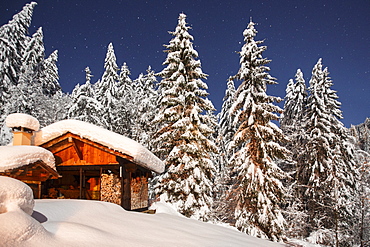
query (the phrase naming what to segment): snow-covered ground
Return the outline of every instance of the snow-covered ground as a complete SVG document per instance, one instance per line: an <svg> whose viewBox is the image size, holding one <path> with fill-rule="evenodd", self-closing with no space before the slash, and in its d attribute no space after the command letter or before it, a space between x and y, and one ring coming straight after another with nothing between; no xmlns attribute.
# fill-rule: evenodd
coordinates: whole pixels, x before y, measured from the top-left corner
<svg viewBox="0 0 370 247"><path fill-rule="evenodd" d="M156 204L157 214L148 214L126 211L117 205L105 202L81 200L55 200L49 199L33 200L31 194L32 192L28 186L17 180L0 176L0 246L16 247L21 246L33 247L54 246L52 247L65 246L148 246L154 247L195 246L225 247L230 246L283 246L279 244L252 237L242 233L232 228L202 222L180 216L169 207L163 204ZM32 217L30 214L33 208Z"/></svg>

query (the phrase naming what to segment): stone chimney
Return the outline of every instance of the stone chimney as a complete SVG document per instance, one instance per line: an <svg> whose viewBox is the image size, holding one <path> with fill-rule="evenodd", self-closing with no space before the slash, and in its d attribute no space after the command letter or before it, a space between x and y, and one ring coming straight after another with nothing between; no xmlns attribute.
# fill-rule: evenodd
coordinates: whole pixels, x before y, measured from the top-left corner
<svg viewBox="0 0 370 247"><path fill-rule="evenodd" d="M33 137L34 131L38 131L40 126L39 121L35 118L27 114L19 113L16 113L8 115L5 121L6 122L6 126L12 129L13 137L13 146L20 145L33 145Z"/></svg>

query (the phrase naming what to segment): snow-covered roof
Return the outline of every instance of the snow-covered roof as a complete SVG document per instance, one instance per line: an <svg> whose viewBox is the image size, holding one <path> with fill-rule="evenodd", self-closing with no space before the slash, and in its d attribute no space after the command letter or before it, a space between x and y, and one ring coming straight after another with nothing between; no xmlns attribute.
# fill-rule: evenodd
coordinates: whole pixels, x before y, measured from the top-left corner
<svg viewBox="0 0 370 247"><path fill-rule="evenodd" d="M26 165L34 163L41 160L50 167L55 170L55 160L53 154L49 151L43 148L35 146L29 146L23 145L25 146L0 146L0 158L1 156L0 165L0 173L10 169L14 169Z"/></svg>
<svg viewBox="0 0 370 247"><path fill-rule="evenodd" d="M43 128L35 134L35 145L39 146L51 140L69 132L94 142L98 143L123 154L133 157L133 162L141 166L158 173L162 173L164 170L164 164L160 159L139 143L129 138L89 123L77 120L63 120L58 122L57 122Z"/></svg>
<svg viewBox="0 0 370 247"><path fill-rule="evenodd" d="M21 113L14 113L9 115L8 115L6 119L6 126L10 128L17 127L22 127L30 129L36 131L38 131L40 126L39 121L35 118L27 114Z"/></svg>

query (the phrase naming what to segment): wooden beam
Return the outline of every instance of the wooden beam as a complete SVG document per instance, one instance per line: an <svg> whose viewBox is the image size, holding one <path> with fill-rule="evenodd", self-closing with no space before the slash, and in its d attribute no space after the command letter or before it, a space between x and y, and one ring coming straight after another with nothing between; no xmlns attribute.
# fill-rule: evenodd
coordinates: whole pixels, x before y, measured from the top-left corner
<svg viewBox="0 0 370 247"><path fill-rule="evenodd" d="M13 175L18 176L24 172L26 170L22 169L20 169Z"/></svg>
<svg viewBox="0 0 370 247"><path fill-rule="evenodd" d="M102 167L102 169L111 170L115 170L119 168L118 164L108 164L110 165L102 164L98 164L94 165L75 165L63 166L59 166L57 167L58 171L79 171L80 168L82 168L86 170L100 170Z"/></svg>
<svg viewBox="0 0 370 247"><path fill-rule="evenodd" d="M40 145L40 146L45 148L48 149L53 146L62 142L68 139L69 136L72 136L72 134L68 132L68 133L65 134L61 136L55 138L47 142Z"/></svg>
<svg viewBox="0 0 370 247"><path fill-rule="evenodd" d="M134 173L137 169L137 165L133 163L127 163L125 164L124 165L124 166L127 172L129 172Z"/></svg>
<svg viewBox="0 0 370 247"><path fill-rule="evenodd" d="M70 137L71 141L75 151L76 151L77 154L80 160L83 160L83 155L81 151L79 149L74 138L72 137Z"/></svg>
<svg viewBox="0 0 370 247"><path fill-rule="evenodd" d="M64 142L66 143L58 143L57 145L50 147L46 148L55 155L56 154L73 146L73 145L74 144L70 143Z"/></svg>

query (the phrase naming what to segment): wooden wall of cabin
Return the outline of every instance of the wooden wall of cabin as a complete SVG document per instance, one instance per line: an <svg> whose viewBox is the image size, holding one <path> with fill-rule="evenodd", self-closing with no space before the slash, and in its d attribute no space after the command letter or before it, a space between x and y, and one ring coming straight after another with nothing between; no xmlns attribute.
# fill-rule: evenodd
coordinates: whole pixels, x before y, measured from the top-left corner
<svg viewBox="0 0 370 247"><path fill-rule="evenodd" d="M56 165L59 166L85 165L97 165L118 164L117 160L115 155L104 151L87 143L82 142L82 141L70 138L65 140L59 145L63 147L59 150L55 148L57 150L50 149L56 157Z"/></svg>

